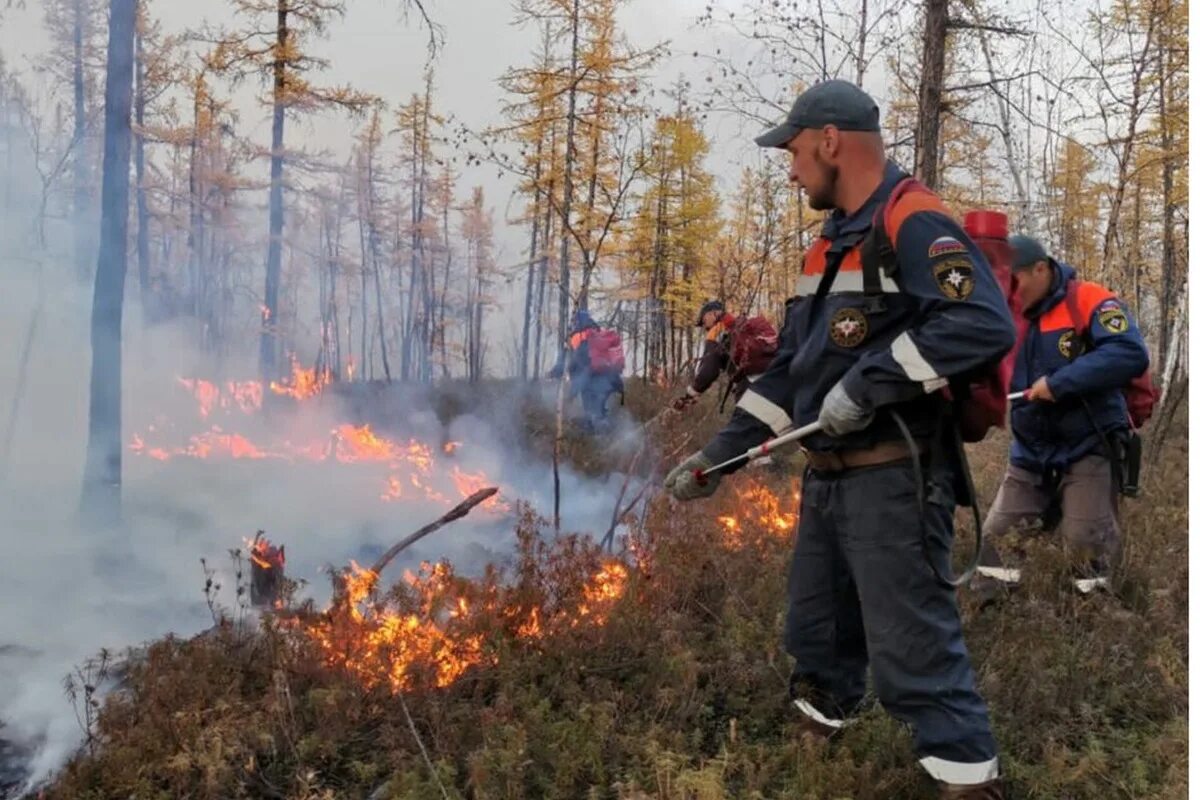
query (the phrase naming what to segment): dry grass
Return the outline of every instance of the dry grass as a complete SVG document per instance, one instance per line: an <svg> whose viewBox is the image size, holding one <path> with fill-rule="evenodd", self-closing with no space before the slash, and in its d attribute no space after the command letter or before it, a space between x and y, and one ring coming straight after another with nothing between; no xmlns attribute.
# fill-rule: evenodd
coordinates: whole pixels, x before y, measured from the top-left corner
<svg viewBox="0 0 1200 800"><path fill-rule="evenodd" d="M325 667L308 639L272 621L250 635L229 624L193 641L161 640L128 666L124 691L109 697L95 726L97 749L74 759L44 797L78 800L117 798L500 798L925 798L931 787L911 758L908 734L877 709L831 746L802 741L785 700L789 661L779 644L790 539L746 516L736 490L756 480L788 493L791 477L759 469L737 476L710 501L680 507L657 495L634 536L630 580L603 626L568 627L538 640L523 639L500 607L481 607L471 624L489 632L487 648L495 662L470 671L446 689L419 684L401 699L385 688L366 689L348 674ZM964 599L968 640L1002 747L1012 797L1044 799L1181 798L1186 795L1187 693L1187 567L1186 432L1180 431L1152 471L1143 499L1125 504L1125 558L1114 595L1080 599L1066 589L1064 564L1053 541L1034 547L1027 587L1000 606L978 611ZM521 559L507 574L488 574L480 592L498 592L508 606L563 608L578 600L580 584L605 558L587 539L544 540L545 522L526 516L521 523ZM1003 442L993 441L974 452L982 497L990 499L1004 461ZM612 453L590 441L573 440L567 452L585 469L612 468ZM633 388L628 408L645 418L661 407L662 395ZM660 446L673 448L687 422L673 417L652 428ZM717 515L743 513L743 537L731 546ZM404 714L406 708L429 755L427 764ZM530 420L531 438L545 437L545 419ZM711 414L701 423L710 430L720 422Z"/></svg>

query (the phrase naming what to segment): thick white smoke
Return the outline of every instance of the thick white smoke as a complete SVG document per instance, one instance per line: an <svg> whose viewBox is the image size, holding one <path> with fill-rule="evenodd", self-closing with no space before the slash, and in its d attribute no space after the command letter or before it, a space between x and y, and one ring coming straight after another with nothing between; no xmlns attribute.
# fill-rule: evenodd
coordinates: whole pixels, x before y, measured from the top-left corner
<svg viewBox="0 0 1200 800"><path fill-rule="evenodd" d="M431 445L435 456L428 478L452 503L431 500L413 487L394 503L380 500L388 473L387 464L176 458L163 462L125 450L124 525L117 531L103 531L76 516L87 424L89 287L75 285L62 268L46 264L44 301L39 309L37 269L11 252L0 254L0 401L0 434L4 431L14 397L21 392L17 423L0 492L0 519L4 520L0 566L0 738L31 746L30 779L37 782L63 763L83 736L63 689L63 676L103 647L118 651L166 634L193 635L211 625L200 558L219 570L226 604L233 605L229 551L260 528L287 548L287 574L309 579L308 595L323 601L330 592L322 568L355 559L368 565L379 553L459 500L446 476L456 465L463 473L482 474L501 487L505 501L526 500L548 515L553 507L550 465L522 450L514 430L524 411L517 396L475 396L475 414L459 415L444 426L424 393L400 389L375 403L395 425L379 432L402 442L414 437ZM196 400L176 382L177 376L215 376L218 364L189 346L186 332L163 326L142 330L133 288L126 321L123 441L166 419L181 435L217 421L259 443L298 442L352 421L349 405L326 397L268 413L199 420ZM390 568L385 581L422 560L449 558L468 573L513 551L512 518L484 507L412 547ZM564 529L602 534L607 528L621 479L592 480L563 468ZM30 319L39 315L23 381L20 364ZM253 377L251 366L224 363L224 379ZM439 450L445 441L462 442L450 456Z"/></svg>

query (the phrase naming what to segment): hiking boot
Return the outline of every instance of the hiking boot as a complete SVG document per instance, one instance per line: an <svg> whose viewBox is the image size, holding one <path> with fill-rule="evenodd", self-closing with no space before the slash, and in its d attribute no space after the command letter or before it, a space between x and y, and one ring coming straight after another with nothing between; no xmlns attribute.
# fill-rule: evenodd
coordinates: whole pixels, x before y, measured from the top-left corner
<svg viewBox="0 0 1200 800"><path fill-rule="evenodd" d="M970 595L974 598L976 607L981 610L985 609L1001 602L1020 587L1020 570L998 567L980 566L968 584Z"/></svg>
<svg viewBox="0 0 1200 800"><path fill-rule="evenodd" d="M1077 566L1073 571L1072 583L1075 591L1084 596L1091 594L1112 591L1107 566L1102 560L1094 560L1085 565Z"/></svg>
<svg viewBox="0 0 1200 800"><path fill-rule="evenodd" d="M973 784L967 785L938 782L939 793L938 800L1004 800L1005 796L1001 780L997 778L981 784Z"/></svg>
<svg viewBox="0 0 1200 800"><path fill-rule="evenodd" d="M803 735L810 735L816 738L829 740L850 722L843 720L835 720L827 718L810 704L800 699L794 699L791 704L800 711L799 722Z"/></svg>
<svg viewBox="0 0 1200 800"><path fill-rule="evenodd" d="M1105 576L1097 576L1086 578L1077 578L1072 581L1075 590L1082 595L1088 595L1093 593L1106 592L1111 590L1109 578Z"/></svg>

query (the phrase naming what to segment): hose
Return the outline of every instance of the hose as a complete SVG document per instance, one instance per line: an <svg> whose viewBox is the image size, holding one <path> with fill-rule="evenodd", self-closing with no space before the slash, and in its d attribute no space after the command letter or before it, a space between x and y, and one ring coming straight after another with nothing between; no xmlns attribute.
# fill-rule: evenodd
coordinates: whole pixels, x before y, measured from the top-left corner
<svg viewBox="0 0 1200 800"><path fill-rule="evenodd" d="M930 548L930 542L926 527L926 489L920 451L910 430L901 417L894 409L889 409L889 413L899 429L909 448L916 489L916 500L922 547L925 558L938 582L948 588L954 589L966 584L979 566L982 551L983 525L976 492L960 434L956 425L951 423L955 453L962 470L969 503L972 510L975 526L975 546L974 553L966 568L957 577L949 578L944 575L936 562ZM934 446L939 447L943 445L940 436L935 438ZM953 520L951 531L953 539Z"/></svg>

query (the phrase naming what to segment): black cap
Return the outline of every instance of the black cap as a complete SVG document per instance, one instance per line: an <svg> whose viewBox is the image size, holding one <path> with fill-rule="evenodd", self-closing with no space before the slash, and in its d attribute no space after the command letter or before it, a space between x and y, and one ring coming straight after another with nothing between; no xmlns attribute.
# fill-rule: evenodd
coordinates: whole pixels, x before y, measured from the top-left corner
<svg viewBox="0 0 1200 800"><path fill-rule="evenodd" d="M1012 252L1012 269L1017 270L1028 269L1040 261L1048 261L1049 257L1043 245L1031 237L1017 234L1009 237L1008 241Z"/></svg>
<svg viewBox="0 0 1200 800"><path fill-rule="evenodd" d="M784 122L758 136L755 141L759 146L782 148L801 131L808 128L822 128L828 124L844 131L880 132L879 109L874 100L859 87L847 81L835 79L816 84L799 95Z"/></svg>
<svg viewBox="0 0 1200 800"><path fill-rule="evenodd" d="M710 311L723 312L725 311L724 303L719 300L710 300L703 305L700 310L697 318L696 327L703 327L703 316Z"/></svg>

